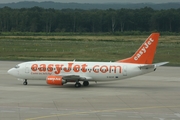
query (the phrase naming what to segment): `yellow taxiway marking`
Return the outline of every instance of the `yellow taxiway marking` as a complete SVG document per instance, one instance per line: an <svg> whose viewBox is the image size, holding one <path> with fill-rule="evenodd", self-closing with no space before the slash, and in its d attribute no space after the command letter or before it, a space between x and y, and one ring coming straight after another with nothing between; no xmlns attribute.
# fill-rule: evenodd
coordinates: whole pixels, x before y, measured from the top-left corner
<svg viewBox="0 0 180 120"><path fill-rule="evenodd" d="M112 109L102 110L98 110L86 112L78 112L70 113L62 114L50 115L37 117L25 119L26 120L36 120L41 119L54 117L67 116L73 115L84 114L96 113L107 112L119 111L134 110L138 110L149 109L153 109L157 108L155 109L160 108L176 108L180 107L180 106L153 106L149 107L145 107L133 108L126 108Z"/></svg>

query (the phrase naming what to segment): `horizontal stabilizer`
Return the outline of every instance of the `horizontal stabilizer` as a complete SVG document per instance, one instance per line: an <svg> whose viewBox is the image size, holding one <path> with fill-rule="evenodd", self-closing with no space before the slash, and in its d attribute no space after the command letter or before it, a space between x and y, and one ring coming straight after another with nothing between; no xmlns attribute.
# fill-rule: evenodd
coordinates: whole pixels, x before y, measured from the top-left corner
<svg viewBox="0 0 180 120"><path fill-rule="evenodd" d="M145 69L154 68L155 65L151 64L149 65L144 65L138 67L141 69Z"/></svg>
<svg viewBox="0 0 180 120"><path fill-rule="evenodd" d="M153 64L157 66L157 67L170 63L168 62L159 62L161 63L157 63Z"/></svg>

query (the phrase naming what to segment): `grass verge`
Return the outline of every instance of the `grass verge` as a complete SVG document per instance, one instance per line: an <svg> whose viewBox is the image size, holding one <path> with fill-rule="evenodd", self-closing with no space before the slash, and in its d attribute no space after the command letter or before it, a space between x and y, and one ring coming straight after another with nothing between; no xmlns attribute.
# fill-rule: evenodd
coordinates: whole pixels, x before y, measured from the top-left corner
<svg viewBox="0 0 180 120"><path fill-rule="evenodd" d="M25 61L34 60L73 60L75 59L79 61L114 61L128 57L129 57L135 52L148 36L144 35L140 36L89 36L80 36L74 36L0 36L0 60L21 60ZM180 36L162 36L160 38L155 57L154 62L170 61L169 65L180 66Z"/></svg>

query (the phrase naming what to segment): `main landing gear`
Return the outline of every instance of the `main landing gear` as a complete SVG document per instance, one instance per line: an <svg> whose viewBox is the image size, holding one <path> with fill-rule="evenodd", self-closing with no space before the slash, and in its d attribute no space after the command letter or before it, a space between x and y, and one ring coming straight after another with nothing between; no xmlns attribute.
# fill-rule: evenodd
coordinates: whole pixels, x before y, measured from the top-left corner
<svg viewBox="0 0 180 120"><path fill-rule="evenodd" d="M78 80L75 84L76 89L77 88L81 87L81 84ZM89 85L89 81L84 81L83 84L83 86L88 86Z"/></svg>
<svg viewBox="0 0 180 120"><path fill-rule="evenodd" d="M27 85L28 83L26 78L23 83L23 85Z"/></svg>
<svg viewBox="0 0 180 120"><path fill-rule="evenodd" d="M84 81L83 84L83 86L89 86L89 81Z"/></svg>
<svg viewBox="0 0 180 120"><path fill-rule="evenodd" d="M77 88L81 87L81 83L77 82L75 84L76 89Z"/></svg>

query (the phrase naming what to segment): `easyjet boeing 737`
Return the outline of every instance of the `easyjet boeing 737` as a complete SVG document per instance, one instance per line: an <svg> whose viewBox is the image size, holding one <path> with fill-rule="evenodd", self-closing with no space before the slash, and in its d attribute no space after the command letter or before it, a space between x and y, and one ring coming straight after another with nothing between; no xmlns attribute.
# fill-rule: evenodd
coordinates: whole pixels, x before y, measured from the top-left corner
<svg viewBox="0 0 180 120"><path fill-rule="evenodd" d="M82 81L84 86L88 86L91 81L99 82L100 81L111 81L124 79L144 74L151 72L156 70L156 67L163 65L168 63L169 62L165 62L154 64L153 63L154 56L156 49L158 43L159 33L152 33L140 47L135 53L133 56L122 60L119 60L115 62L87 62L65 61L37 61L25 62L17 65L9 70L8 73L16 77L24 80L23 84L27 86L27 80L46 80L47 84L56 85L63 85L69 82L75 82L75 87L81 87L81 83Z"/></svg>

